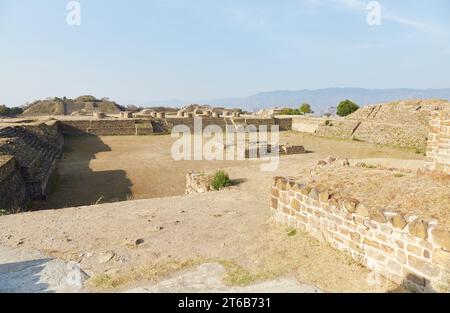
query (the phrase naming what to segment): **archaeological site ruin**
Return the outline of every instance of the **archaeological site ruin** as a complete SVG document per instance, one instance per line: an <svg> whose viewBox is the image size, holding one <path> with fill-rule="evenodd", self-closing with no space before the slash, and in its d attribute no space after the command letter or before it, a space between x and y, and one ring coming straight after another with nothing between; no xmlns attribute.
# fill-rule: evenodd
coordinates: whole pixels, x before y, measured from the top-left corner
<svg viewBox="0 0 450 313"><path fill-rule="evenodd" d="M418 292L449 292L450 285L450 102L436 100L409 100L364 107L344 119L282 116L274 112L263 117L204 105L189 105L179 110L159 108L131 112L106 99L83 96L74 100L60 99L37 101L18 118L1 119L0 127L0 244L9 247L24 247L46 252L53 256L78 263L86 274L86 288L93 290L124 288L130 284L119 274L133 266L134 274L145 260L152 259L158 266L175 258L182 264L199 264L191 260L231 258L241 266L249 261L231 246L242 241L241 249L255 249L253 257L269 266L269 258L280 264L287 261L263 251L273 244L290 250L305 249L311 243L290 243L291 236L312 241L319 247L315 257L319 267L334 261L327 258L350 258L352 263L361 267L356 270L342 264L342 271L352 271L363 277L366 270L382 277L383 285L368 288L398 288ZM181 125L194 132L196 119L201 119L203 130L214 124L225 133L227 129L244 129L248 126L279 126L280 142L246 140L245 157L238 161L173 161L170 156L172 129ZM266 174L258 169L262 156L275 152L280 156L280 168ZM212 182L219 169L231 174L225 188L213 188ZM275 278L285 273L277 267L254 275L254 281ZM339 291L326 278L315 279L320 288ZM304 260L295 254L287 258L296 269ZM360 291L361 283L349 282L346 290ZM288 236L276 235L279 227L287 229ZM198 238L180 245L184 236ZM220 148L226 151L237 147L225 144ZM259 247L248 243L258 236ZM171 235L173 243L164 244ZM207 245L212 253L201 247ZM58 231L50 232L57 224ZM195 213L196 218L185 217Z"/></svg>

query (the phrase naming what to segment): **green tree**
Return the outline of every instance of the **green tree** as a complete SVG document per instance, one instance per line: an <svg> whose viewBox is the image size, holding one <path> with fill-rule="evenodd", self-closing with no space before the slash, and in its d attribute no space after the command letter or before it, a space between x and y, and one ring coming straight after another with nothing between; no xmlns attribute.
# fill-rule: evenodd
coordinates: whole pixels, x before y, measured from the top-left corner
<svg viewBox="0 0 450 313"><path fill-rule="evenodd" d="M15 107L11 108L7 107L4 105L0 105L0 116L9 116L18 115L23 113L23 109L19 107Z"/></svg>
<svg viewBox="0 0 450 313"><path fill-rule="evenodd" d="M303 114L314 113L311 108L310 104L306 103L303 103L300 107L299 111Z"/></svg>
<svg viewBox="0 0 450 313"><path fill-rule="evenodd" d="M347 116L353 113L359 109L359 106L355 103L347 99L348 100L341 101L337 108L337 115L343 117Z"/></svg>

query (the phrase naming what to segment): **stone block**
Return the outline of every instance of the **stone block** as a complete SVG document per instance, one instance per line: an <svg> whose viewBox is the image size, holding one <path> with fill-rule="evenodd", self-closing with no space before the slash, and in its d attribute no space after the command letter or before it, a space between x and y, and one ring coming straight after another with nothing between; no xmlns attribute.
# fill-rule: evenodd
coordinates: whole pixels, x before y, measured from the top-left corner
<svg viewBox="0 0 450 313"><path fill-rule="evenodd" d="M434 229L431 231L432 237L432 239L435 244L443 248L448 251L450 251L450 232L448 231L438 229Z"/></svg>
<svg viewBox="0 0 450 313"><path fill-rule="evenodd" d="M384 214L381 210L375 209L370 211L370 219L379 223L386 223L387 221L387 220Z"/></svg>
<svg viewBox="0 0 450 313"><path fill-rule="evenodd" d="M392 225L394 227L398 229L402 230L406 227L407 223L405 219L402 215L398 214L395 215L390 217L389 220L389 221Z"/></svg>
<svg viewBox="0 0 450 313"><path fill-rule="evenodd" d="M411 222L410 222L408 226L409 232L412 236L423 239L427 239L428 237L428 223L423 220L418 218Z"/></svg>
<svg viewBox="0 0 450 313"><path fill-rule="evenodd" d="M294 208L294 210L299 212L301 210L301 206L300 202L296 199L292 199L291 202L291 206L293 210Z"/></svg>
<svg viewBox="0 0 450 313"><path fill-rule="evenodd" d="M360 216L364 217L368 217L370 216L368 208L362 204L358 204L356 208L356 212L355 213Z"/></svg>
<svg viewBox="0 0 450 313"><path fill-rule="evenodd" d="M426 261L418 258L411 255L409 255L408 258L408 264L413 268L429 277L438 277L440 273L440 271L439 267L433 264L429 261Z"/></svg>

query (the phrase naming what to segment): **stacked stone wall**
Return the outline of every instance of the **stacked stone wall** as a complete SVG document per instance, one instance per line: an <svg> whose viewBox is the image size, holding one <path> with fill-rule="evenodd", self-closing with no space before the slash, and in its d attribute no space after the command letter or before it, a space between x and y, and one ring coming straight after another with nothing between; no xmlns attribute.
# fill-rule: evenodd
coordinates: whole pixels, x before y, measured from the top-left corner
<svg viewBox="0 0 450 313"><path fill-rule="evenodd" d="M430 131L428 139L426 166L431 170L442 171L450 175L450 109L449 111L433 112L430 123Z"/></svg>
<svg viewBox="0 0 450 313"><path fill-rule="evenodd" d="M375 272L397 283L419 292L429 292L433 291L450 292L450 232L445 228L441 228L436 220L423 220L412 216L406 217L399 213L367 208L355 199L334 199L333 195L326 191L320 192L312 186L307 186L299 182L280 177L276 177L271 192L271 210L273 218L279 222L298 229L328 243L334 247L347 253L356 261L366 266Z"/></svg>
<svg viewBox="0 0 450 313"><path fill-rule="evenodd" d="M105 135L113 136L114 135L140 135L161 134L170 133L173 127L180 125L185 125L194 133L194 118L182 118L169 117L157 119L132 119L110 120L62 120L58 121L59 126L62 133L67 136L98 135L98 136ZM202 117L202 130L211 125L216 125L225 130L227 126L233 127L253 125L257 127L264 125L268 126L270 131L270 125L279 125L281 131L290 130L292 127L292 119L288 118L272 119L274 118L224 118Z"/></svg>
<svg viewBox="0 0 450 313"><path fill-rule="evenodd" d="M0 156L0 210L4 210L9 213L20 211L24 208L26 208L29 198L20 170L17 165L16 160L11 156Z"/></svg>

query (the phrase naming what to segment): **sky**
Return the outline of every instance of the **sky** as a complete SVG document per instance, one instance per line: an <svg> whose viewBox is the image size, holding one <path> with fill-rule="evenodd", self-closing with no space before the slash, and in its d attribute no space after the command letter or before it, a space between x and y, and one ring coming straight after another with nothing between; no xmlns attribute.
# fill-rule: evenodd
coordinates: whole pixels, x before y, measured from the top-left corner
<svg viewBox="0 0 450 313"><path fill-rule="evenodd" d="M176 99L205 99L252 95L261 91L282 90L315 89L334 87L389 88L450 88L450 0L381 0L381 25L371 27L367 22L367 15L376 11L367 10L368 1L356 0L80 0L80 26L72 26L67 23L67 16L75 11L67 9L68 0L0 0L0 102L12 107L51 96L70 97L86 94L110 98L122 104L139 104L151 100Z"/></svg>

